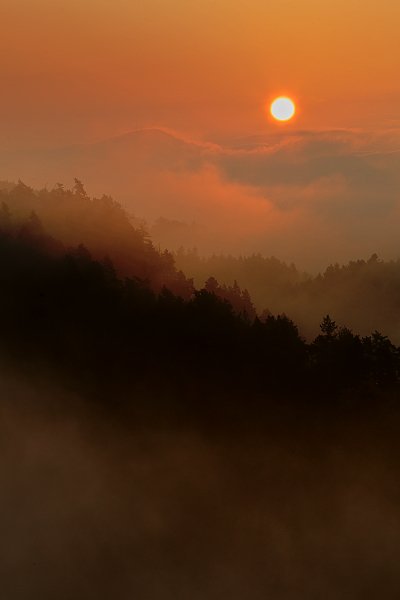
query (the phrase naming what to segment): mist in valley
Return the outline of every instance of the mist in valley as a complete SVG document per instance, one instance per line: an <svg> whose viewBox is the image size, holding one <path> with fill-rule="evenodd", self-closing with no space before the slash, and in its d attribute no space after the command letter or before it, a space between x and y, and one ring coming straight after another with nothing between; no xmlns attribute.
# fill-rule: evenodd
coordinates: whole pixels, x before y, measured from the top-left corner
<svg viewBox="0 0 400 600"><path fill-rule="evenodd" d="M344 593L356 598L399 597L397 560L400 535L397 470L399 413L393 402L365 414L348 410L332 419L325 413L306 417L304 409L295 415L273 410L260 425L245 428L227 423L217 430L212 427L137 417L130 412L105 410L38 379L33 382L3 371L1 382L1 459L2 485L1 504L2 538L0 567L3 595L11 600L39 598L155 598L265 598L266 594L278 599L297 598L336 598Z"/></svg>

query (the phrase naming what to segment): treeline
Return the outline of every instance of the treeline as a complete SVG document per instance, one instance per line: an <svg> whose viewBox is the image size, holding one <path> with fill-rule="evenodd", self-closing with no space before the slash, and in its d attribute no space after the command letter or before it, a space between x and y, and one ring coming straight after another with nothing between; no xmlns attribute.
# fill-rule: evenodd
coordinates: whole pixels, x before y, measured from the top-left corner
<svg viewBox="0 0 400 600"><path fill-rule="evenodd" d="M174 255L177 267L194 280L195 285L202 286L211 275L222 285L233 285L234 281L248 290L257 311L284 312L296 321L302 333L309 341L319 334L316 315L333 314L339 323L345 323L363 335L367 335L372 328L377 328L399 344L400 336L400 260L386 261L380 260L375 253L367 260L352 261L342 267L338 264L331 265L322 273L315 276L299 271L293 264L288 265L274 257L263 257L259 255L244 257L222 256L202 257L194 250L180 250Z"/></svg>
<svg viewBox="0 0 400 600"><path fill-rule="evenodd" d="M127 397L131 402L161 391L189 405L196 399L203 405L219 396L247 411L252 399L286 395L296 399L303 395L327 396L348 389L382 389L388 386L397 386L400 372L400 350L378 332L363 338L344 328L339 328L328 315L323 321L320 334L310 345L303 340L295 324L284 315L251 318L247 313L237 314L228 301L220 298L210 289L194 290L190 298L185 299L164 288L157 292L141 278L119 276L109 259L97 261L83 245L70 249L46 233L38 217L33 214L28 220L17 225L12 222L8 207L3 204L0 219L0 313L2 317L0 348L2 359L30 372L44 369L58 376L76 391L106 399Z"/></svg>

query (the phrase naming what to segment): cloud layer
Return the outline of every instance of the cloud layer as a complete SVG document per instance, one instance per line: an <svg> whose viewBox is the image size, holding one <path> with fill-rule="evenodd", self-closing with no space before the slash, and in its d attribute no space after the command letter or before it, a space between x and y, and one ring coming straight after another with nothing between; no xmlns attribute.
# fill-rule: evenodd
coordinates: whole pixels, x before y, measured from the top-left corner
<svg viewBox="0 0 400 600"><path fill-rule="evenodd" d="M85 182L90 193L109 193L137 215L151 223L162 217L154 232L161 244L177 247L182 244L196 246L204 253L218 252L274 254L308 269L320 269L330 262L341 261L377 253L384 257L398 256L397 225L399 213L400 134L396 129L378 134L356 131L300 131L242 138L218 144L192 140L165 129L154 128L141 130L95 144L81 145L52 152L26 156L5 157L4 178L22 178L35 185L51 185L57 181L70 182L75 175Z"/></svg>

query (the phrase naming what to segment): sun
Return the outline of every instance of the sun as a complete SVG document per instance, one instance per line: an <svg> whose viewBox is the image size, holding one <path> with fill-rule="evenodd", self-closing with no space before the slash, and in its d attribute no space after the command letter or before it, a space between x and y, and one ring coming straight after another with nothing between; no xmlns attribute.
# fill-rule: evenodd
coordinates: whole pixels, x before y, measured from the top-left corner
<svg viewBox="0 0 400 600"><path fill-rule="evenodd" d="M294 116L296 111L296 107L294 102L289 98L285 96L281 96L274 99L270 106L270 112L273 118L279 121L287 121L291 120Z"/></svg>

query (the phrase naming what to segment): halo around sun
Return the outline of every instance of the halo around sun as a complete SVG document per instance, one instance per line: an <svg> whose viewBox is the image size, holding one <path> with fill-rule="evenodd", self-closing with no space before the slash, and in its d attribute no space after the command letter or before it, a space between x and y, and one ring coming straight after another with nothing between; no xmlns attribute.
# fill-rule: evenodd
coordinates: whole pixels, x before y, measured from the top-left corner
<svg viewBox="0 0 400 600"><path fill-rule="evenodd" d="M296 109L294 102L290 98L282 96L273 100L270 106L270 112L273 118L279 121L289 121L295 115Z"/></svg>

